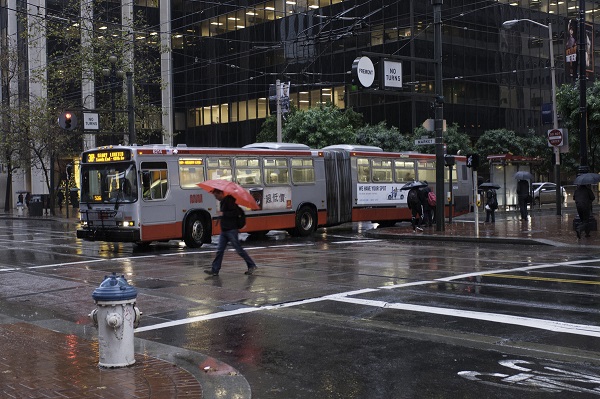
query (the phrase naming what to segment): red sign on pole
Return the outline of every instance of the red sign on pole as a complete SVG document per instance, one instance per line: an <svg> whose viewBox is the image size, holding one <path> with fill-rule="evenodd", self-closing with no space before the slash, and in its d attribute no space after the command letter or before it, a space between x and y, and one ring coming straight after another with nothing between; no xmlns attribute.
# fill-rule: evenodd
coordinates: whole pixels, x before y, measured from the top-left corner
<svg viewBox="0 0 600 399"><path fill-rule="evenodd" d="M550 145L555 146L562 146L563 144L563 134L561 129L552 129L548 131L548 141Z"/></svg>

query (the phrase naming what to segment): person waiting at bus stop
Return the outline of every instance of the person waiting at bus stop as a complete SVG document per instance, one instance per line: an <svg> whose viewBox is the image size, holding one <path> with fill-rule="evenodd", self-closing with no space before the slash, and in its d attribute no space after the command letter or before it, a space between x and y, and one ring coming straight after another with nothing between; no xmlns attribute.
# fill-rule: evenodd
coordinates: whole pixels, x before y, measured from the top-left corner
<svg viewBox="0 0 600 399"><path fill-rule="evenodd" d="M419 198L419 188L413 188L409 190L407 197L407 204L411 212L411 224L414 233L418 229L419 231L423 231L423 229L417 225L420 224L420 219L416 216L422 217L423 212L420 199Z"/></svg>
<svg viewBox="0 0 600 399"><path fill-rule="evenodd" d="M528 219L528 210L527 208L529 200L531 198L530 191L529 182L523 179L518 181L517 186L517 190L518 202L522 221Z"/></svg>
<svg viewBox="0 0 600 399"><path fill-rule="evenodd" d="M246 262L248 269L244 274L251 275L257 268L256 264L242 247L238 237L239 232L237 226L237 219L238 213L235 199L229 195L225 196L222 190L215 189L211 192L220 203L220 211L221 217L220 221L221 227L221 232L219 236L217 251L215 258L210 269L205 269L204 272L212 276L218 276L221 266L225 250L228 242L233 246L239 256Z"/></svg>
<svg viewBox="0 0 600 399"><path fill-rule="evenodd" d="M581 237L581 232L585 231L585 236L590 238L590 232L591 228L590 223L590 219L592 212L592 205L595 197L589 185L578 185L573 195L580 221L575 230L579 240Z"/></svg>

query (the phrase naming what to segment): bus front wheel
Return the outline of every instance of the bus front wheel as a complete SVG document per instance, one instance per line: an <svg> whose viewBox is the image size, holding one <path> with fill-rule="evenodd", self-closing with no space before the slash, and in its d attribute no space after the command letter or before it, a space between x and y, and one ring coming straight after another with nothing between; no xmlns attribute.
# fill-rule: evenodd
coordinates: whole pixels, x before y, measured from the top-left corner
<svg viewBox="0 0 600 399"><path fill-rule="evenodd" d="M299 236L303 237L308 236L316 230L317 226L317 217L316 213L312 207L304 206L297 212L295 221L296 227L289 233L293 236Z"/></svg>
<svg viewBox="0 0 600 399"><path fill-rule="evenodd" d="M207 229L205 224L203 220L200 216L196 215L191 215L186 222L186 226L184 234L184 242L188 248L196 248L201 247L204 241L204 237L207 233Z"/></svg>

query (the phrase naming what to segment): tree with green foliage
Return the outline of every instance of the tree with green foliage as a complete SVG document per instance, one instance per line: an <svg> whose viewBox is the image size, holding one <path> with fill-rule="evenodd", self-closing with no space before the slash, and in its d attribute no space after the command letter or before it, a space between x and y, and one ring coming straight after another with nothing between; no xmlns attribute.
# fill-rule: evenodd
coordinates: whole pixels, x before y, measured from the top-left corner
<svg viewBox="0 0 600 399"><path fill-rule="evenodd" d="M406 151L410 150L412 145L407 136L402 134L396 127L392 127L388 128L385 122L381 122L376 125L366 125L357 129L356 132L356 144L375 146L381 148L385 151L394 152Z"/></svg>
<svg viewBox="0 0 600 399"><path fill-rule="evenodd" d="M571 173L575 174L580 164L580 138L579 131L580 117L579 104L580 100L579 85L566 84L559 87L557 91L557 111L562 117L565 126L569 132L569 153L561 156L561 169ZM600 81L596 80L586 89L587 115L587 139L588 163L591 171L597 171L599 167L600 155Z"/></svg>
<svg viewBox="0 0 600 399"><path fill-rule="evenodd" d="M22 33L32 52L37 48L46 51L47 59L41 58L30 63L28 73L29 84L42 90L30 91L27 96L16 84L10 84L10 80L22 82L22 76L18 76L20 58L12 56L10 49L21 50L15 43L7 46L7 51L3 52L0 62L5 71L14 70L15 74L8 72L4 74L3 87L17 88L2 98L0 109L2 120L2 137L0 141L0 158L12 171L18 168L40 169L52 199L57 184L52 180L64 170L64 160L73 159L82 149L82 128L67 132L57 126L58 115L65 110L72 110L81 117L83 82L95 82L94 109L111 109L111 88L103 76L103 69L110 67L109 55L116 55L124 72L134 72L136 122L138 126L150 126L150 129L137 129L140 144L153 135L161 135L160 120L163 109L153 103L161 86L159 63L162 49L157 35L152 35L141 12L130 22L121 23L121 13L110 12L103 4L95 4L95 19L104 21L108 29L99 31L93 29L91 20L72 17L81 15L80 1L69 1L63 5L64 17L44 18L23 14L20 22L26 27ZM122 139L127 131L128 123L126 113L115 112L115 124L107 113L100 112L101 130L117 133ZM126 109L126 99L125 80L121 80L115 96L115 111ZM11 188L7 185L7 200ZM128 53L131 62L126 61ZM84 35L88 40L84 45Z"/></svg>
<svg viewBox="0 0 600 399"><path fill-rule="evenodd" d="M480 155L480 170L485 171L489 171L489 163L486 158L490 155L511 154L536 158L540 159L542 163L534 166L534 171L547 176L551 172L552 149L547 146L547 141L545 137L540 135L536 135L532 129L526 136L518 136L514 131L506 129L494 129L483 132L485 133L476 141L475 150Z"/></svg>
<svg viewBox="0 0 600 399"><path fill-rule="evenodd" d="M326 146L337 144L356 144L356 130L363 125L362 115L350 109L343 110L328 101L327 103L305 110L294 109L286 115L285 122L282 123L282 142L288 142L305 144L312 148L322 148ZM257 141L277 141L275 116L271 115L263 124L261 132L257 136Z"/></svg>
<svg viewBox="0 0 600 399"><path fill-rule="evenodd" d="M476 151L480 157L480 170L489 170L489 163L486 158L490 155L509 154L513 154L520 155L525 153L520 139L514 131L502 128L503 129L494 129L485 131L484 134L480 136L475 145Z"/></svg>

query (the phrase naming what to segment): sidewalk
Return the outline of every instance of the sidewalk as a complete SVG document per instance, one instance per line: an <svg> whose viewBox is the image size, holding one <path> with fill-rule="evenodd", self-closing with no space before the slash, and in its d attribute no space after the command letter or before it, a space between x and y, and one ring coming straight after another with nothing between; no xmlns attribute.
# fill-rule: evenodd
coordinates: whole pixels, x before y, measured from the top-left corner
<svg viewBox="0 0 600 399"><path fill-rule="evenodd" d="M475 230L475 214L471 213L454 219L450 224L446 220L444 231L437 231L436 226L428 227L423 227L423 232L413 232L410 223L402 223L390 228L379 228L367 231L366 235L370 237L395 239L444 241L528 245L545 245L557 247L600 247L600 233L591 231L591 237L578 239L573 228L573 220L577 215L576 209L572 206L563 208L560 215L556 215L556 209L552 207L540 209L536 208L530 211L528 220L521 220L519 211L496 211L496 223L485 223L485 212L479 212L479 231L477 236ZM598 219L599 215L594 211L594 216Z"/></svg>
<svg viewBox="0 0 600 399"><path fill-rule="evenodd" d="M115 369L103 369L98 367L98 344L71 334L64 334L26 323L0 324L0 394L1 398L145 398L202 398L202 390L199 382L188 372L165 361L141 354L136 354L136 363L131 367Z"/></svg>

